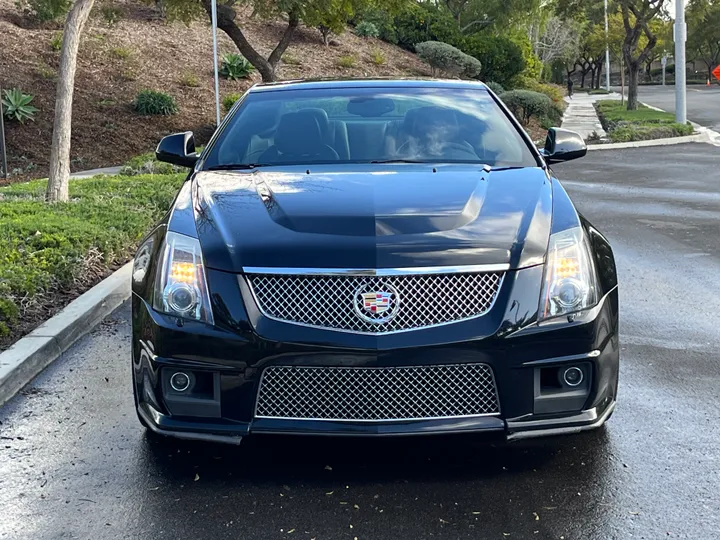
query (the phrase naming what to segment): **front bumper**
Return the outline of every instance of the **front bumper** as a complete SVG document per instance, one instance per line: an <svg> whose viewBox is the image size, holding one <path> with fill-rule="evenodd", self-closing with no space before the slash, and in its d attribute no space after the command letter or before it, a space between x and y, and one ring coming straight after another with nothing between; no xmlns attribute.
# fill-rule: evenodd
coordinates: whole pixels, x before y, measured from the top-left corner
<svg viewBox="0 0 720 540"><path fill-rule="evenodd" d="M518 316L537 306L537 288L526 289L525 283L539 283L539 268L518 271L502 287L495 310L478 320L382 338L320 331L261 319L253 321L253 314L245 312L239 292L230 295L237 277L210 272L211 290L223 290L224 306L214 305L216 327L183 321L155 312L142 298L133 294L133 378L137 409L142 422L157 433L187 439L234 443L253 433L361 436L387 436L459 433L482 433L511 440L577 432L601 426L612 413L616 401L619 365L617 288L609 292L596 307L572 319L538 325ZM384 368L484 363L492 369L499 401L499 413L489 415L407 420L357 421L256 417L256 404L263 371L272 366ZM543 397L541 371L583 365L589 377L584 395L550 405ZM207 379L205 400L177 400L168 393L168 373L179 370L194 372Z"/></svg>

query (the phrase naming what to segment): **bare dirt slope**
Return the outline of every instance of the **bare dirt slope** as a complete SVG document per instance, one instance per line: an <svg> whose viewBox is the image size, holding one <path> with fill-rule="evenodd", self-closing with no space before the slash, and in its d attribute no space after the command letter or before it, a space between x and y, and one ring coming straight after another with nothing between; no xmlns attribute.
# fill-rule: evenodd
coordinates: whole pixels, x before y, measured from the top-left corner
<svg viewBox="0 0 720 540"><path fill-rule="evenodd" d="M109 24L101 12L102 4L96 5L81 45L75 89L71 159L73 171L120 164L132 156L152 149L163 135L176 131L194 130L201 142L211 134L214 122L214 107L211 30L207 21L202 20L189 25L164 22L154 8L124 0L116 0L112 5L121 7L122 13L117 23ZM15 169L12 181L47 176L59 53L51 43L62 27L57 24L38 25L23 17L12 0L0 0L0 87L20 89L35 96L33 104L40 109L35 121L24 124L6 123L10 170ZM428 75L427 67L414 55L377 39L357 37L350 30L336 38L340 45L325 47L317 30L300 27L285 57L290 61L280 66L279 75L282 79L325 77L407 76ZM132 103L138 92L144 89L160 90L175 96L180 112L172 117L143 117L133 112ZM271 22L251 19L248 12L241 19L250 41L268 55L285 27L281 21ZM221 80L221 95L241 92L260 79L255 73L251 80L236 82ZM220 52L237 52L233 43L220 31ZM353 55L356 67L344 68L338 67L338 58ZM379 65L373 62L373 52L382 51L385 62Z"/></svg>

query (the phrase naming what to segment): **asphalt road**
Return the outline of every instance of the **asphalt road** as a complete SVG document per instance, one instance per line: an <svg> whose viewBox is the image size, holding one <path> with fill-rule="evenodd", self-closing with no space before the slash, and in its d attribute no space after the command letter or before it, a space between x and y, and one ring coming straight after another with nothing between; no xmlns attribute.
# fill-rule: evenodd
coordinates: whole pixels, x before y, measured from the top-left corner
<svg viewBox="0 0 720 540"><path fill-rule="evenodd" d="M720 86L714 84L710 87L692 85L687 87L686 98L688 119L716 131L720 131ZM639 97L642 102L670 112L675 112L675 86L640 86L639 91Z"/></svg>
<svg viewBox="0 0 720 540"><path fill-rule="evenodd" d="M556 168L578 206L614 242L621 282L622 361L619 405L609 425L602 431L532 442L494 445L468 437L415 438L406 440L254 439L241 448L172 442L158 444L147 440L134 415L130 390L128 306L123 307L76 345L0 411L0 538L9 540L82 539L403 539L603 539L718 538L720 527L720 378L718 313L720 309L720 148L703 144L592 153L584 160Z"/></svg>

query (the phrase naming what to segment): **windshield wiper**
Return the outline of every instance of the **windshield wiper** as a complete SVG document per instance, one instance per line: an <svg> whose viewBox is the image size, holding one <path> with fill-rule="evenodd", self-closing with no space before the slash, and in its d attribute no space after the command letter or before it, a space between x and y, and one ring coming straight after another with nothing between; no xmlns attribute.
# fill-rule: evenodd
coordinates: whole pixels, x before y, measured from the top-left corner
<svg viewBox="0 0 720 540"><path fill-rule="evenodd" d="M233 170L249 170L261 167L271 166L270 164L254 163L248 164L223 164L210 167L204 170L212 171Z"/></svg>
<svg viewBox="0 0 720 540"><path fill-rule="evenodd" d="M384 159L382 160L373 160L369 163L374 164L385 164L400 163L423 164L427 164L430 162L418 160L400 159Z"/></svg>

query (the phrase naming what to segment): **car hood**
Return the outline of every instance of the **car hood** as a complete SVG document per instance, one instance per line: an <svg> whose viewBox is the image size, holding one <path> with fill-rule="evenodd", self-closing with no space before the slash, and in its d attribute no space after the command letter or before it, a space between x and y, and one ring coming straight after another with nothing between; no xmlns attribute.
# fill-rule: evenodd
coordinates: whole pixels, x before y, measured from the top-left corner
<svg viewBox="0 0 720 540"><path fill-rule="evenodd" d="M477 166L374 165L338 171L336 166L315 167L312 171L296 167L289 167L246 171L198 172L193 180L195 222L206 265L210 268L231 272L241 272L243 267L329 268L400 268L496 264L509 264L512 269L543 263L550 233L552 206L551 178L540 167L489 171Z"/></svg>

